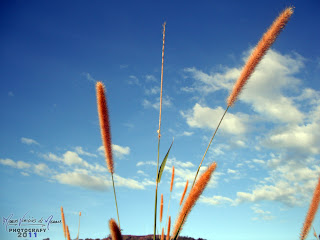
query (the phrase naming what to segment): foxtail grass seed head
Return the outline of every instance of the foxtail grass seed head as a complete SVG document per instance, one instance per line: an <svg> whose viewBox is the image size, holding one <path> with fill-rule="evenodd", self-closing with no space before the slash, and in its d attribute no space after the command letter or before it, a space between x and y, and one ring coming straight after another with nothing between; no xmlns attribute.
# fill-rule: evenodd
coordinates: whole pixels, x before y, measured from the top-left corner
<svg viewBox="0 0 320 240"><path fill-rule="evenodd" d="M306 239L317 211L319 206L320 198L320 177L319 177L317 185L314 191L312 200L311 201L308 212L306 216L304 224L300 235L300 239L302 240Z"/></svg>
<svg viewBox="0 0 320 240"><path fill-rule="evenodd" d="M160 222L162 222L163 210L163 194L161 194L161 198L160 211Z"/></svg>
<svg viewBox="0 0 320 240"><path fill-rule="evenodd" d="M181 232L183 224L184 224L186 220L188 215L191 211L196 202L199 198L210 180L213 172L216 168L216 164L215 162L210 165L209 166L205 172L201 175L193 187L192 187L188 196L182 207L175 224L174 229L172 236L175 236L178 232L179 231Z"/></svg>
<svg viewBox="0 0 320 240"><path fill-rule="evenodd" d="M81 216L81 212L79 212L79 216Z"/></svg>
<svg viewBox="0 0 320 240"><path fill-rule="evenodd" d="M170 238L170 234L171 220L171 216L169 216L168 226L167 230L168 228L167 233L166 240L169 240Z"/></svg>
<svg viewBox="0 0 320 240"><path fill-rule="evenodd" d="M69 229L67 224L66 226L67 238L69 240L71 240Z"/></svg>
<svg viewBox="0 0 320 240"><path fill-rule="evenodd" d="M121 240L123 239L122 236L121 232L117 224L114 219L110 219L109 222L109 227L112 239L113 240Z"/></svg>
<svg viewBox="0 0 320 240"><path fill-rule="evenodd" d="M105 88L102 82L97 82L96 84L97 100L98 110L100 125L102 140L104 146L105 154L107 165L109 172L113 174L114 172L114 164L112 155L111 140L110 124L109 119L108 109L107 105L107 101L105 93Z"/></svg>
<svg viewBox="0 0 320 240"><path fill-rule="evenodd" d="M161 240L164 240L164 228L162 228Z"/></svg>
<svg viewBox="0 0 320 240"><path fill-rule="evenodd" d="M180 205L180 207L184 199L188 186L188 181L187 179L186 183L182 196L181 195Z"/></svg>
<svg viewBox="0 0 320 240"><path fill-rule="evenodd" d="M272 24L268 30L264 34L251 54L242 70L240 76L236 82L227 100L227 105L232 106L238 97L241 91L249 78L254 71L256 67L266 53L267 51L274 42L281 31L289 20L291 15L293 14L293 7L289 7L284 10Z"/></svg>
<svg viewBox="0 0 320 240"><path fill-rule="evenodd" d="M173 165L172 170L171 183L170 188L170 192L172 192L174 179L174 170L175 170Z"/></svg>
<svg viewBox="0 0 320 240"><path fill-rule="evenodd" d="M61 212L62 224L64 235L65 238L66 236L66 230L65 219L63 209L63 207L61 207Z"/></svg>

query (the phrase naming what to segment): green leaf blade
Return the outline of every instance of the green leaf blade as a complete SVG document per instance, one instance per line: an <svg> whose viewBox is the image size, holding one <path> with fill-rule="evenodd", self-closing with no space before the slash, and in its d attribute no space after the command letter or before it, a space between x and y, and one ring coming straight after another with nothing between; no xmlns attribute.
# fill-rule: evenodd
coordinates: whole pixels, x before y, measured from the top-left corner
<svg viewBox="0 0 320 240"><path fill-rule="evenodd" d="M162 162L158 173L157 182L160 183L162 174L164 170L168 156L169 156L169 153L173 144L174 140L173 138L173 140L166 155L165 156Z"/></svg>

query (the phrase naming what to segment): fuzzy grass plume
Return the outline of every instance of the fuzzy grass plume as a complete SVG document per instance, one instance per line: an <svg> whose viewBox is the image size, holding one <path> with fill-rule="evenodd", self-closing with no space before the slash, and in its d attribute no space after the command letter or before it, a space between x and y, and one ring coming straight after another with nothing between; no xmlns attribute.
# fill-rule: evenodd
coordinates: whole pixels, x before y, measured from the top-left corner
<svg viewBox="0 0 320 240"><path fill-rule="evenodd" d="M122 236L120 229L114 219L110 219L109 222L109 227L112 239L113 240L121 240L123 239Z"/></svg>
<svg viewBox="0 0 320 240"><path fill-rule="evenodd" d="M169 218L167 232L166 240L169 240L170 238L170 234L171 220L171 216L169 216Z"/></svg>
<svg viewBox="0 0 320 240"><path fill-rule="evenodd" d="M171 181L170 188L170 192L172 192L174 180L174 171L175 169L173 165L172 167L172 172Z"/></svg>
<svg viewBox="0 0 320 240"><path fill-rule="evenodd" d="M161 240L164 240L164 228L162 228Z"/></svg>
<svg viewBox="0 0 320 240"><path fill-rule="evenodd" d="M190 213L197 200L198 200L211 178L211 176L213 172L216 168L216 164L215 162L211 164L210 164L206 171L200 176L198 180L190 191L189 195L184 203L182 208L179 214L175 224L173 233L172 235L174 236L173 239L177 239L178 236L182 229L183 225L185 222L189 213Z"/></svg>
<svg viewBox="0 0 320 240"><path fill-rule="evenodd" d="M172 189L173 189L174 177L175 173L174 175L175 169L173 165L172 168L172 172L171 179L170 190L170 194L167 213L167 218L165 226L167 226L168 219L169 215L169 211L171 199Z"/></svg>
<svg viewBox="0 0 320 240"><path fill-rule="evenodd" d="M163 212L163 194L161 194L160 210L160 224L162 222Z"/></svg>
<svg viewBox="0 0 320 240"><path fill-rule="evenodd" d="M101 132L102 140L104 147L106 160L109 171L111 173L113 186L115 200L118 219L119 226L120 228L120 222L118 209L114 181L113 175L114 173L114 164L112 154L111 135L109 117L107 103L107 99L105 93L105 88L102 82L97 82L96 85L97 98L97 102L99 118Z"/></svg>
<svg viewBox="0 0 320 240"><path fill-rule="evenodd" d="M66 227L67 240L71 240L69 229L67 224Z"/></svg>
<svg viewBox="0 0 320 240"><path fill-rule="evenodd" d="M316 187L313 194L313 197L310 204L308 212L306 216L305 221L303 227L301 231L300 238L302 240L306 239L317 211L319 206L320 198L320 176Z"/></svg>
<svg viewBox="0 0 320 240"><path fill-rule="evenodd" d="M112 152L111 141L110 123L109 118L107 103L107 101L105 93L105 88L102 82L97 82L96 85L97 98L97 102L99 118L101 132L102 140L104 148L106 161L109 172L112 174L114 173L114 165Z"/></svg>
<svg viewBox="0 0 320 240"><path fill-rule="evenodd" d="M188 181L187 179L186 183L183 193L180 200L180 206L181 206L185 196L188 186Z"/></svg>
<svg viewBox="0 0 320 240"><path fill-rule="evenodd" d="M66 230L65 217L64 216L63 207L61 207L61 213L62 225L65 239L67 237Z"/></svg>
<svg viewBox="0 0 320 240"><path fill-rule="evenodd" d="M272 24L262 37L253 51L242 70L240 76L236 82L227 100L227 107L223 115L220 120L216 129L209 143L201 161L197 170L193 183L192 187L194 186L196 179L203 161L210 146L212 141L214 138L230 106L232 106L235 102L247 81L264 55L265 55L267 51L274 42L281 31L283 29L293 13L293 7L288 7L276 18Z"/></svg>
<svg viewBox="0 0 320 240"><path fill-rule="evenodd" d="M256 67L268 50L274 42L281 31L283 29L293 13L293 7L288 7L278 16L269 28L264 34L251 54L245 65L242 70L240 76L234 86L227 100L228 107L233 105L247 81L251 75L254 71Z"/></svg>

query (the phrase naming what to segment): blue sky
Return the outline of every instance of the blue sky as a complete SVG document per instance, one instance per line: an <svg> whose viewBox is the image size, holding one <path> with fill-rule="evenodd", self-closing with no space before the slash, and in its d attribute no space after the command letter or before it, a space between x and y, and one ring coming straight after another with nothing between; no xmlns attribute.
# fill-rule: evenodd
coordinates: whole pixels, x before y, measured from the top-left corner
<svg viewBox="0 0 320 240"><path fill-rule="evenodd" d="M121 225L124 234L139 235L153 234L153 221L157 144L162 38L162 23L167 21L164 65L163 102L160 158L163 158L173 138L175 139L158 193L164 193L164 210L168 207L171 169L174 164L176 171L175 181L169 213L174 220L178 211L180 198L186 180L192 180L214 130L226 106L225 101L249 53L272 22L284 8L292 4L296 8L293 16L252 76L234 107L230 108L204 161L202 171L210 162L217 161L217 169L210 183L189 217L181 235L213 240L298 239L311 197L320 173L320 94L319 1L177 1L173 2L129 1L118 3L111 1L6 1L1 3L0 108L0 176L2 184L0 216L18 218L27 213L26 217L38 219L52 215L55 220L61 220L60 207L63 206L72 239L77 235L79 210L82 212L80 238L103 238L109 235L108 220L116 217L111 179L104 160L96 105L95 82L102 81L106 86L110 117L115 166L115 180ZM39 234L39 238L64 239L61 224L51 224L49 232ZM19 239L16 233L8 233L2 224L0 234L2 239ZM320 234L320 220L317 216L313 225ZM312 231L307 239L314 239Z"/></svg>

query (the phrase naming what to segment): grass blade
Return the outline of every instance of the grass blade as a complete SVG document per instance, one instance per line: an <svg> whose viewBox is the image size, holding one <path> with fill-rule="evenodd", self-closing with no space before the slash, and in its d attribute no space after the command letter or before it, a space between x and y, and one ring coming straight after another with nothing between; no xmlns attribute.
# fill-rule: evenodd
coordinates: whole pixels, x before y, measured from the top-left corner
<svg viewBox="0 0 320 240"><path fill-rule="evenodd" d="M166 155L165 156L165 157L162 162L160 167L157 179L157 182L160 183L162 174L164 170L167 160L168 157L172 146L174 141L174 138L173 140Z"/></svg>

